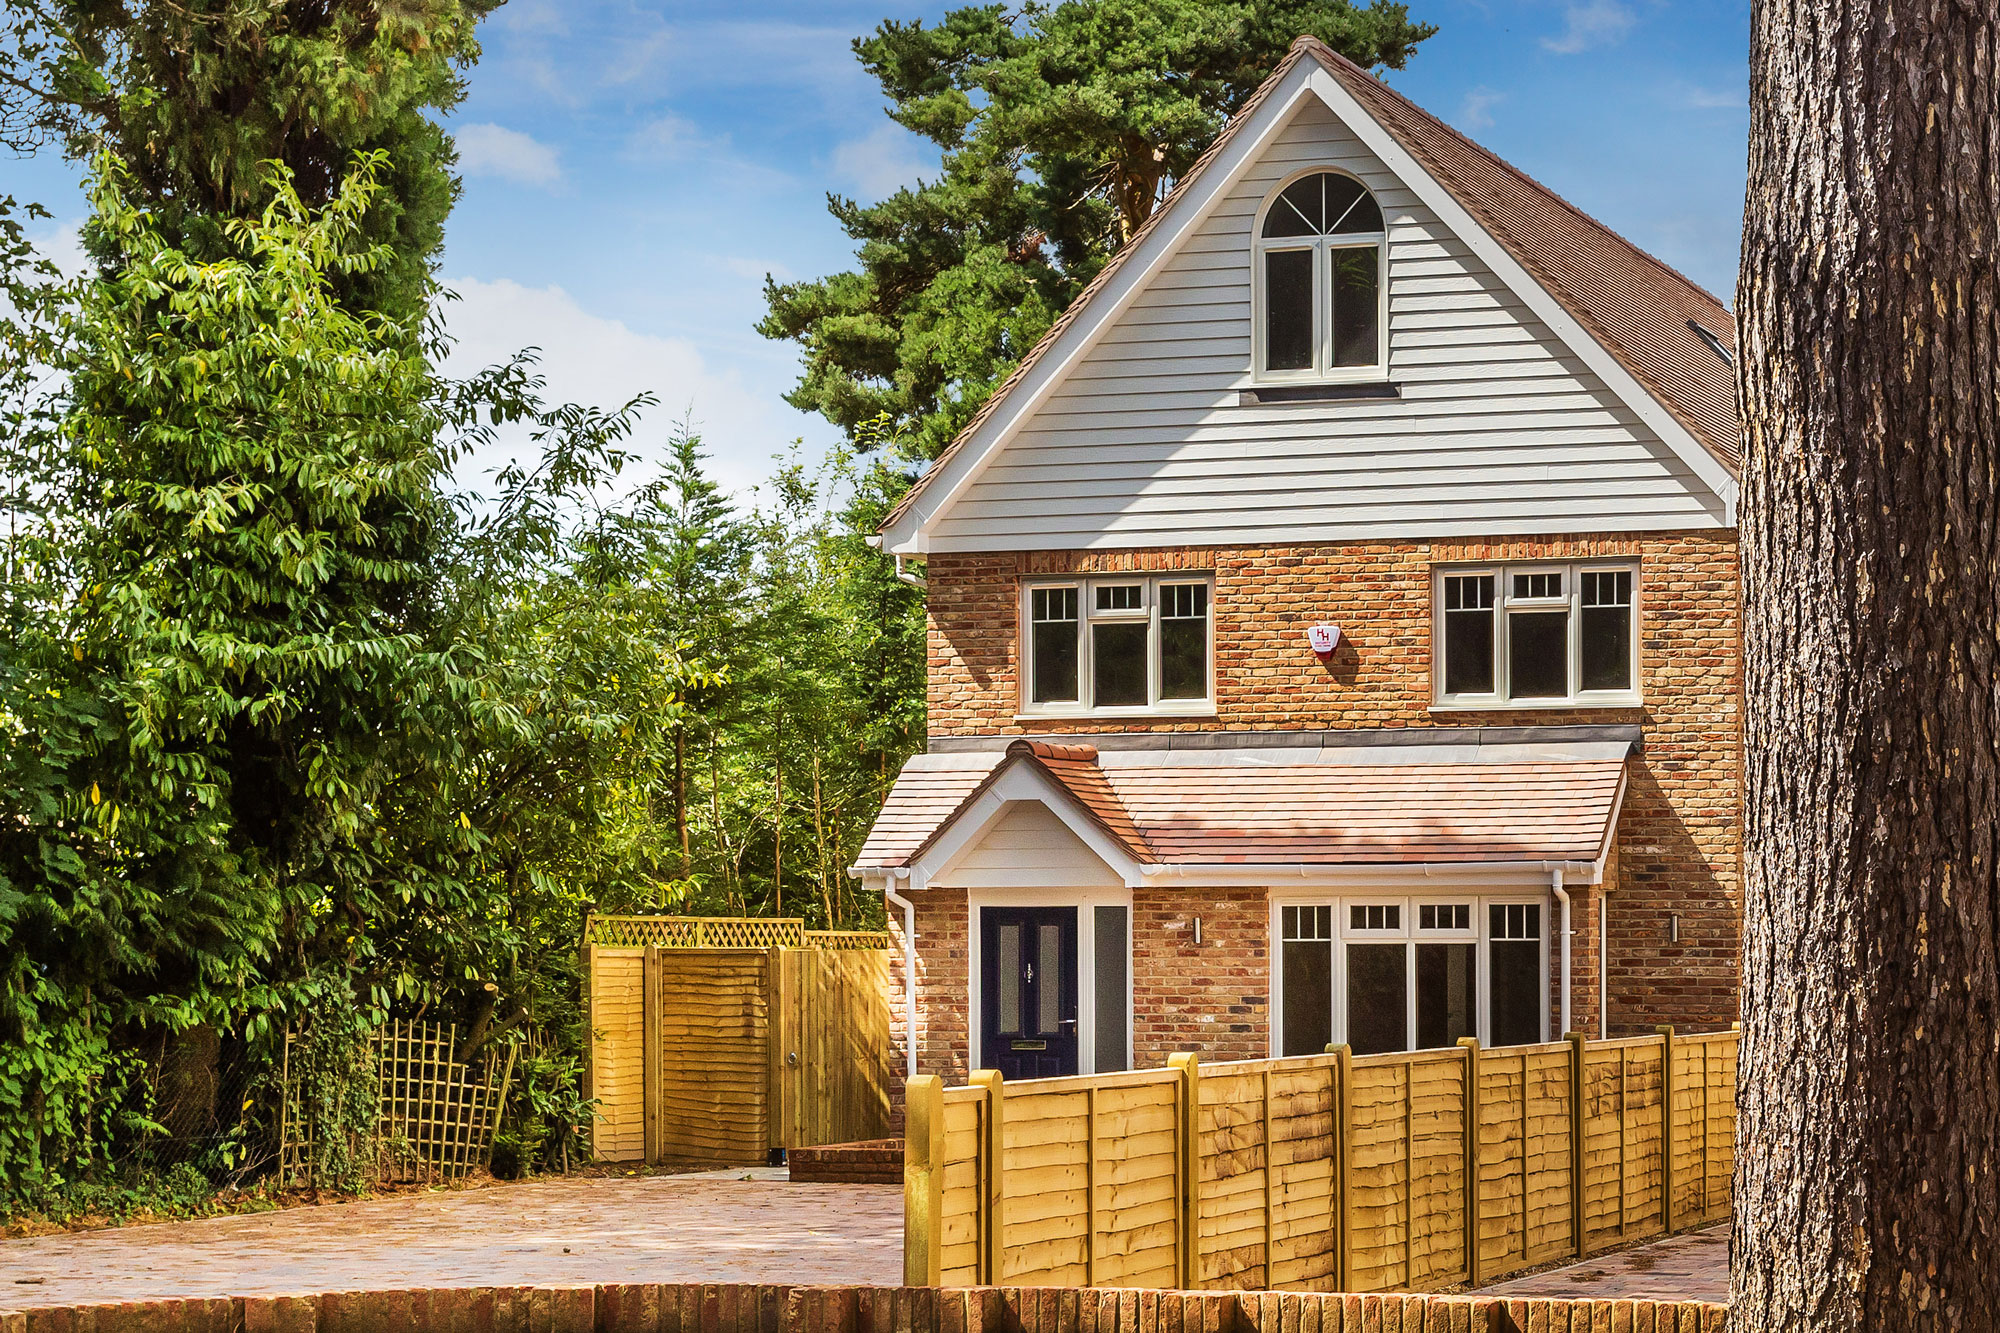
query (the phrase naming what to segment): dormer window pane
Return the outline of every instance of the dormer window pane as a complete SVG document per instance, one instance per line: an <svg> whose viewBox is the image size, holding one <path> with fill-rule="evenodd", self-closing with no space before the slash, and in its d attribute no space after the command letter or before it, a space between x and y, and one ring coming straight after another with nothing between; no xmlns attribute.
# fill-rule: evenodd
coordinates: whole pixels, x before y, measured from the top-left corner
<svg viewBox="0 0 2000 1333"><path fill-rule="evenodd" d="M1266 368L1276 371L1308 370L1313 366L1313 253L1309 250L1269 251L1265 256L1266 284Z"/></svg>
<svg viewBox="0 0 2000 1333"><path fill-rule="evenodd" d="M1364 367L1374 365L1379 355L1380 331L1379 249L1372 247L1329 250L1333 270L1331 323L1333 331L1333 364L1337 367Z"/></svg>
<svg viewBox="0 0 2000 1333"><path fill-rule="evenodd" d="M1032 675L1032 700L1036 703L1061 703L1078 701L1079 622L1077 589L1073 587L1036 588L1031 593L1030 624Z"/></svg>

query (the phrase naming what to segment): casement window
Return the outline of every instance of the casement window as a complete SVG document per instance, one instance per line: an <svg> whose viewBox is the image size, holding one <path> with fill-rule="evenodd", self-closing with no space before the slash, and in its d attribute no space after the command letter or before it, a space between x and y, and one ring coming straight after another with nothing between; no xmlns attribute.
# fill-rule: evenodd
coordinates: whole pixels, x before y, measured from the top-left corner
<svg viewBox="0 0 2000 1333"><path fill-rule="evenodd" d="M1036 581L1023 586L1022 712L1029 714L1213 711L1211 580L1206 574L1165 576L1109 576L1054 582Z"/></svg>
<svg viewBox="0 0 2000 1333"><path fill-rule="evenodd" d="M1588 563L1439 569L1434 590L1434 684L1437 704L1448 707L1585 706L1633 706L1639 703L1637 614L1638 568L1633 562L1612 564Z"/></svg>
<svg viewBox="0 0 2000 1333"><path fill-rule="evenodd" d="M1273 925L1277 938L1279 1034L1273 1049L1286 1056L1320 1053L1330 1042L1346 1042L1356 1055L1448 1047L1467 1036L1497 1047L1545 1041L1548 997L1542 900L1432 894L1412 898L1376 897L1278 904Z"/></svg>
<svg viewBox="0 0 2000 1333"><path fill-rule="evenodd" d="M1371 194L1351 176L1321 171L1290 183L1265 206L1254 247L1255 335L1256 376L1262 382L1380 379L1386 371L1385 229L1381 210Z"/></svg>

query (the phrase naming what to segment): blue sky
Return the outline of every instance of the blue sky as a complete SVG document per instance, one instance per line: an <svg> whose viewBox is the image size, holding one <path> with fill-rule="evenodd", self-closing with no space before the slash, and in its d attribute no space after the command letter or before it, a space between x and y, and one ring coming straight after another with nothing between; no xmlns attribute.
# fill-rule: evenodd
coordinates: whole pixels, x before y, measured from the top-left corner
<svg viewBox="0 0 2000 1333"><path fill-rule="evenodd" d="M650 388L661 398L640 444L654 446L684 411L701 427L720 480L741 491L769 472L771 458L800 436L814 454L836 438L829 426L782 403L797 368L793 348L757 336L763 274L806 278L846 267L850 250L823 206L829 189L873 200L926 170L936 158L882 114L879 92L853 59L847 43L886 17L936 17L947 5L763 0L510 0L483 29L485 52L452 124L460 146L466 193L453 218L441 273L462 298L451 313L464 361L496 359L518 345L540 345L554 393L604 403ZM1745 160L1748 0L1411 0L1412 14L1440 28L1391 84L1726 299L1734 285ZM83 210L70 168L48 159L0 162L0 192L41 200L70 228Z"/></svg>

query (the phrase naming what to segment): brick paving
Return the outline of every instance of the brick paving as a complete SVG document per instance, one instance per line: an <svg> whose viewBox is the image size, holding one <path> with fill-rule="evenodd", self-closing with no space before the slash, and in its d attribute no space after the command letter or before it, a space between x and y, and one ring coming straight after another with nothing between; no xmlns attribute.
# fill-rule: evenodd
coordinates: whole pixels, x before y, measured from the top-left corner
<svg viewBox="0 0 2000 1333"><path fill-rule="evenodd" d="M455 1286L689 1282L897 1284L901 1279L902 1192L899 1186L790 1184L779 1180L664 1177L556 1180L0 1242L0 1309L85 1302Z"/></svg>
<svg viewBox="0 0 2000 1333"><path fill-rule="evenodd" d="M1637 1298L1702 1300L1726 1304L1729 1294L1729 1224L1721 1224L1483 1288L1486 1294L1551 1296L1579 1299L1614 1299Z"/></svg>

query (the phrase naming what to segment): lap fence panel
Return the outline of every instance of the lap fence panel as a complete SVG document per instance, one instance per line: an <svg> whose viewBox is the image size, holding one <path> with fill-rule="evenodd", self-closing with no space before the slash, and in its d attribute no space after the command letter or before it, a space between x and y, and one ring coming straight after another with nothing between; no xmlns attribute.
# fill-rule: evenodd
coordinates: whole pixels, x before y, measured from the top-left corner
<svg viewBox="0 0 2000 1333"><path fill-rule="evenodd" d="M592 1092L597 1102L597 1117L592 1125L593 1149L596 1158L607 1161L639 1161L645 1157L644 1018L644 947L598 946L591 948L592 1025Z"/></svg>

